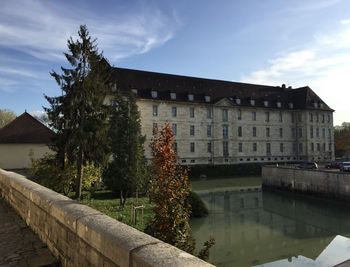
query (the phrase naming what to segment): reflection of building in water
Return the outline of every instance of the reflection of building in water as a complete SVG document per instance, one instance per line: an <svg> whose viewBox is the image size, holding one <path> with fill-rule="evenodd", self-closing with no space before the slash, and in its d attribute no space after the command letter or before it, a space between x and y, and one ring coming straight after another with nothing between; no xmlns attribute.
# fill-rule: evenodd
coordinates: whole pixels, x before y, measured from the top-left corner
<svg viewBox="0 0 350 267"><path fill-rule="evenodd" d="M296 201L287 201L288 198L270 193L264 193L253 191L248 192L226 191L200 195L210 210L210 215L203 220L193 220L192 227L198 244L202 244L212 234L217 242L211 253L211 261L220 266L251 266L299 255L314 259L318 256L335 236L336 231L335 224L343 225L341 229L350 233L350 225L346 228L348 224L342 221L350 221L350 215L343 214L329 218L330 211L315 215L318 211L314 206L307 202L303 205ZM300 207L301 211L295 211Z"/></svg>

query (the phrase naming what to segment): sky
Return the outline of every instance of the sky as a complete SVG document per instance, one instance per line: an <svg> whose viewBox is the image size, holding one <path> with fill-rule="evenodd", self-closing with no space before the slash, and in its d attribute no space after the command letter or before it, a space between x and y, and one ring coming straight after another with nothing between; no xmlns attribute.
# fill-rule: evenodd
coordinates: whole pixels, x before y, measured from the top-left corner
<svg viewBox="0 0 350 267"><path fill-rule="evenodd" d="M49 73L53 70L60 72L60 66L68 67L63 53L67 51L67 40L71 37L76 40L79 25L86 24L92 36L97 39L98 46L110 63L117 67L128 68L231 81L270 85L274 86L284 84L295 88L308 85L334 110L334 125L350 120L350 0L217 0L165 0L159 1L145 0L129 1L107 0L103 1L63 0L1 0L0 15L0 109L10 109L19 115L26 110L35 114L43 112L43 106L49 106L43 95L54 96L60 95L60 89Z"/></svg>

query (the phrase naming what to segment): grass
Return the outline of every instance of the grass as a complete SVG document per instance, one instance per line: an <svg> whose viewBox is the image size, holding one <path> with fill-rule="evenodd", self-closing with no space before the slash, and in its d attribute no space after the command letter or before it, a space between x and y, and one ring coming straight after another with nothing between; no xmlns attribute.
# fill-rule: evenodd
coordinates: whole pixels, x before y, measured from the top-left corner
<svg viewBox="0 0 350 267"><path fill-rule="evenodd" d="M231 187L243 187L256 186L260 186L261 184L261 177L250 177L238 178L234 178L230 177L232 178L220 178L203 180L199 180L191 181L192 189L193 190L195 191L204 190L216 188Z"/></svg>
<svg viewBox="0 0 350 267"><path fill-rule="evenodd" d="M128 198L125 205L124 209L121 209L119 202L119 198L110 191L108 190L102 190L100 191L96 191L90 198L86 198L80 201L81 204L87 205L117 220L124 223L129 225L141 231L143 231L148 222L152 219L153 215L152 205L149 201L149 197L133 198ZM137 221L136 225L131 224L131 207L133 203L135 207L136 206L144 205L144 211L143 224L141 218L141 211L140 208L137 212ZM87 196L86 191L84 195Z"/></svg>

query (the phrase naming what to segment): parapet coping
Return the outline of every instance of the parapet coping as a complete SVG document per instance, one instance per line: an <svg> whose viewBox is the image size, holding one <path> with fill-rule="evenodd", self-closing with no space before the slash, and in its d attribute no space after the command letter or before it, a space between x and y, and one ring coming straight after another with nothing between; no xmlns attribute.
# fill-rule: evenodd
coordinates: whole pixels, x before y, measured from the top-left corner
<svg viewBox="0 0 350 267"><path fill-rule="evenodd" d="M0 188L5 186L12 190L16 190L26 198L66 227L93 248L119 266L132 266L136 267L143 266L214 266L206 262L177 248L137 230L110 217L98 211L42 186L16 173L5 171L0 168ZM2 192L3 196L10 192Z"/></svg>

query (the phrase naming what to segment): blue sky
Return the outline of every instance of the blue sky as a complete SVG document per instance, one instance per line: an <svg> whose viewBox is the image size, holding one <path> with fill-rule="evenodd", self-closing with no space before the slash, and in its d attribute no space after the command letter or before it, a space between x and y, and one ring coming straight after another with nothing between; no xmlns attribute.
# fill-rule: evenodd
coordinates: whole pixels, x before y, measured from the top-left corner
<svg viewBox="0 0 350 267"><path fill-rule="evenodd" d="M86 24L92 36L97 38L99 47L113 65L121 67L226 80L273 85L285 84L295 87L308 85L335 110L335 124L350 120L350 90L350 0L250 0L212 1L208 0L146 1L81 1L2 0L0 11L0 107L12 110L19 114L26 110L30 112L42 113L42 106L48 106L42 94L52 96L57 95L61 92L49 74L51 70L59 71L60 66L67 66L63 54L66 50L67 39L71 36L76 37L79 25Z"/></svg>

